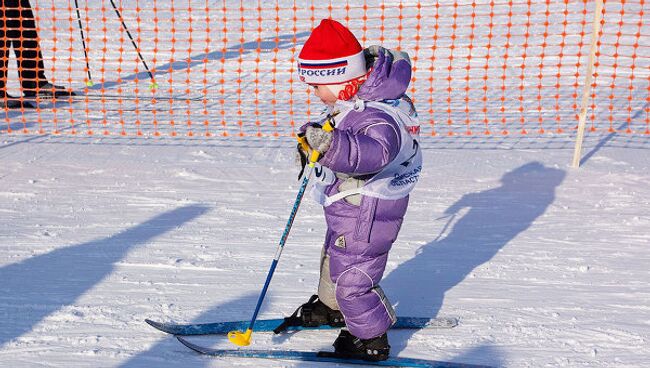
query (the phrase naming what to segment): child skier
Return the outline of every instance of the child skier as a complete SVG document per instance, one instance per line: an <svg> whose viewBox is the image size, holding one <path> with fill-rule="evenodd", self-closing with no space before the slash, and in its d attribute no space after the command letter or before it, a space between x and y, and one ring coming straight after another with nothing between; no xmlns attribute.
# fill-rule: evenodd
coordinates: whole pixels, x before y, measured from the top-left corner
<svg viewBox="0 0 650 368"><path fill-rule="evenodd" d="M298 56L300 80L314 88L314 92L327 106L321 121L306 124L300 129L298 150L304 162L313 149L321 153L316 171L318 181L311 191L324 207L327 229L321 262L319 290L275 331L280 332L287 325L317 326L324 324L348 328L342 329L334 344L336 353L343 357L376 361L388 359L390 349L386 332L396 320L395 313L379 285L385 268L389 251L399 232L409 201L408 195L417 181L421 167L421 154L418 144L408 131L417 126L417 116L411 101L405 94L411 78L411 65L407 54L373 46L363 49L353 34L341 24L331 19L324 19L313 31Z"/></svg>

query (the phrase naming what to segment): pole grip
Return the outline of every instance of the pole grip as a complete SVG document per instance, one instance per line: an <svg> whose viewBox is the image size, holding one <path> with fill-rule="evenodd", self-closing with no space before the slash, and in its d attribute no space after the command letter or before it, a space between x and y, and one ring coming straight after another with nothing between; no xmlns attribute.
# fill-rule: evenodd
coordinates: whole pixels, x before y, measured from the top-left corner
<svg viewBox="0 0 650 368"><path fill-rule="evenodd" d="M314 165L318 160L320 157L320 152L313 149L310 155L310 164L309 162L310 167L314 167Z"/></svg>

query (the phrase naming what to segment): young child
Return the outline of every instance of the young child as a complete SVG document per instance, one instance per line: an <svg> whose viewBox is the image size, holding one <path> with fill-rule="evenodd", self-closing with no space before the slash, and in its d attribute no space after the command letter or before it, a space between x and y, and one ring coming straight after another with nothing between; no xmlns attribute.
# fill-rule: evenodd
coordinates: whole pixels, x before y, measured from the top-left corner
<svg viewBox="0 0 650 368"><path fill-rule="evenodd" d="M327 229L321 263L321 276L317 294L295 311L278 330L292 324L315 326L326 324L347 328L342 330L334 343L336 353L342 357L377 361L388 359L390 349L386 332L396 320L395 313L379 285L385 268L389 251L399 232L409 201L408 194L416 183L421 169L421 155L417 141L408 132L418 125L415 110L405 92L411 79L411 65L407 54L373 46L364 50L351 32L341 24L331 19L324 19L313 31L299 54L299 76L327 106L323 119L317 123L308 123L301 128L302 145L297 145L303 157L308 157L312 149L321 153L316 172L318 181L313 188L315 196L324 207Z"/></svg>

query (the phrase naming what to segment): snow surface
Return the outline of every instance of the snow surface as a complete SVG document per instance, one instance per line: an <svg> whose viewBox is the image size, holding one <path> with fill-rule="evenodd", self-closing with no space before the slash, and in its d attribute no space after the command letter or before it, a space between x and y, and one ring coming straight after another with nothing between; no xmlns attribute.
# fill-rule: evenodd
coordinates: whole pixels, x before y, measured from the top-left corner
<svg viewBox="0 0 650 368"><path fill-rule="evenodd" d="M200 357L144 323L145 317L163 321L204 322L250 318L298 188L291 140L233 141L37 137L5 136L0 149L2 172L0 239L0 365L4 367L61 367L294 366L317 367L321 365ZM650 166L647 137L636 142L620 135L588 138L584 166L578 170L567 167L573 153L567 140L565 148L548 148L555 139L503 140L501 148L493 147L494 138L443 138L425 143L425 171L412 199L401 233L393 249L382 284L400 315L461 317L461 324L454 329L390 333L390 342L396 355L513 367L642 367L650 365L650 279L648 274L650 234ZM324 228L321 208L307 200L302 206L259 318L273 318L290 313L313 293L318 279L318 259ZM254 348L328 349L336 332L302 332L278 338L265 333L254 334ZM196 337L191 340L223 347L230 346L223 337Z"/></svg>
<svg viewBox="0 0 650 368"><path fill-rule="evenodd" d="M144 319L184 322L207 322L250 319L299 186L293 151L295 142L288 138L185 138L186 125L159 125L163 137L153 137L149 120L157 106L140 105L145 136L134 138L134 104L89 102L89 112L64 106L56 112L45 109L38 113L48 134L35 135L36 116L11 112L5 116L14 131L27 127L33 134L6 134L8 125L0 124L0 367L325 367L321 364L201 357L144 323ZM462 323L454 329L390 332L394 355L508 367L650 367L650 140L648 136L588 132L580 170L570 168L574 140L570 130L562 135L440 136L423 138L425 168L389 261L382 286L401 316L458 316ZM324 227L322 208L307 200L301 208L259 318L286 316L315 292ZM158 65L163 85L167 69L171 69L180 95L187 87L202 89L202 60L208 57L210 102L207 106L212 127L220 127L219 59L239 59L239 48L246 49L239 62L230 63L225 87L230 100L240 77L249 89L253 86L257 21L246 22L247 33L237 33L239 1L227 6L234 31L227 36L228 52L203 54L203 45L194 46L192 63L172 62L169 49L160 48ZM279 337L255 332L253 349L329 349L337 332L303 332ZM119 41L108 39L107 92L131 94L136 86L145 92L148 82L142 69L119 80L115 70ZM644 129L647 70L647 47L639 50L632 128ZM62 14L58 17L58 79L66 81L69 33L68 2L56 0ZM282 22L277 79L287 79L293 22ZM61 122L62 136L51 135L50 118L63 122L72 115L80 129L87 120L95 130L95 136L68 135L72 127ZM458 37L453 87L464 88L466 38ZM49 3L39 11L46 58L52 62ZM562 91L561 121L569 128L575 121L571 88ZM525 89L526 122L537 126L537 88ZM310 2L299 1L298 42L305 42ZM74 47L74 87L82 88L84 60L78 45ZM233 347L222 337L195 337L190 340L211 346ZM267 116L273 107L246 102L246 113ZM278 35L272 27L261 33L264 57L271 55L267 44ZM451 105L456 123L466 118L462 96ZM91 34L91 57L97 61L102 34ZM574 27L583 16L579 2L574 2L569 27ZM189 119L201 126L204 104L199 100ZM616 102L616 122L628 115L626 99ZM293 1L282 1L281 19L291 19ZM449 27L449 4L441 9L441 32ZM467 14L458 18L460 36L469 31ZM157 119L168 121L171 106L164 101ZM158 1L160 19L171 17L166 3ZM305 118L304 103L295 100L296 119ZM151 38L153 23L142 22L143 36ZM221 2L213 2L215 22L222 17ZM445 86L436 89L435 101L446 101ZM436 108L436 122L446 122L445 108ZM516 96L507 96L516 102L508 121L518 120ZM236 121L236 108L227 109L228 123ZM233 123L222 129L236 134L242 128ZM119 29L119 23L108 15L109 30ZM370 39L378 37L376 24L367 31ZM440 38L440 51L443 55L450 41ZM275 98L286 101L288 91L280 89ZM532 50L526 62L535 65L539 62ZM538 2L533 12L543 14L545 2ZM405 32L417 21L407 14ZM180 20L187 15L184 6L175 9ZM152 0L140 0L140 7L150 10ZM178 25L179 50L186 36ZM124 10L126 20L134 21L133 9ZM161 31L161 44L168 44L170 34ZM129 75L137 60L122 65ZM346 11L335 7L334 17L343 18ZM122 118L130 136L120 136ZM264 133L278 132L277 128L261 125ZM206 26L197 20L195 38ZM192 0L196 10L205 6L205 1ZM404 39L402 48L413 48L412 39ZM573 76L572 62L565 61L566 72ZM177 116L184 116L185 102L180 102ZM288 106L278 104L276 108L283 117ZM513 51L523 41L513 35ZM91 17L102 17L100 10L91 8ZM527 69L537 86L535 67ZM151 61L151 44L142 53ZM552 4L553 12L562 12L562 4ZM487 31L478 27L476 43ZM318 8L316 18L328 15L326 10ZM188 51L183 48L175 57L182 60ZM447 66L441 57L438 67L445 73ZM243 124L254 136L255 124ZM178 129L179 137L168 137L171 129ZM232 71L240 66L245 70L239 77ZM597 83L608 86L604 72ZM429 38L432 30L424 27L421 32ZM283 135L292 128L280 123ZM268 74L258 76L268 86ZM479 64L471 73L483 74ZM222 46L215 36L214 51ZM605 110L610 102L596 105ZM105 127L112 135L99 134Z"/></svg>

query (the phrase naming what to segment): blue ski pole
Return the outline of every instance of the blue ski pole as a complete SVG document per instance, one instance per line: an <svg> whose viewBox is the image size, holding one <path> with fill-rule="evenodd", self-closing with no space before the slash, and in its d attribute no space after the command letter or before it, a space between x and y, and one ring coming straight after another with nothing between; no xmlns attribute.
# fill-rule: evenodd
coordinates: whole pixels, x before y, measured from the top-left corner
<svg viewBox="0 0 650 368"><path fill-rule="evenodd" d="M320 153L314 150L311 153L308 165L309 167L308 171L304 176L295 201L288 221L283 233L266 279L265 283L261 292L249 326L245 332L239 331L232 331L228 333L228 337L231 342L240 346L246 346L250 345L253 328L273 275L281 255L284 246L297 213L312 173L314 170L315 162L318 160Z"/></svg>

